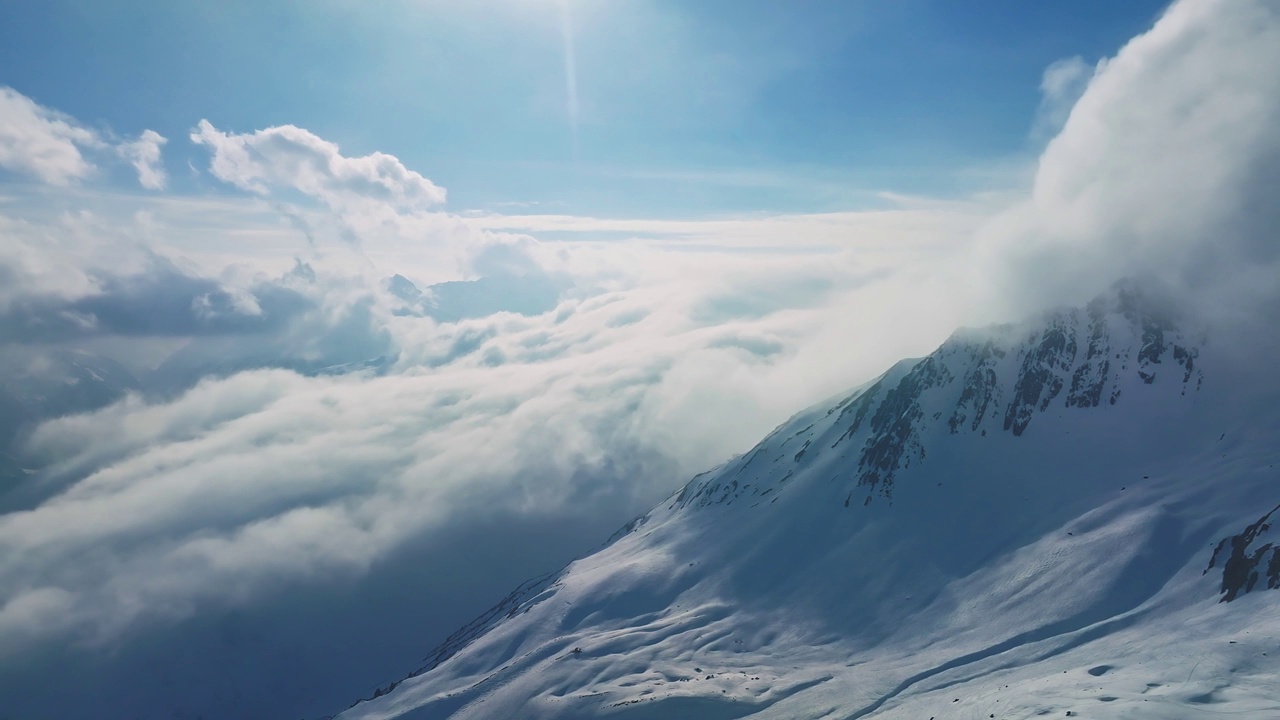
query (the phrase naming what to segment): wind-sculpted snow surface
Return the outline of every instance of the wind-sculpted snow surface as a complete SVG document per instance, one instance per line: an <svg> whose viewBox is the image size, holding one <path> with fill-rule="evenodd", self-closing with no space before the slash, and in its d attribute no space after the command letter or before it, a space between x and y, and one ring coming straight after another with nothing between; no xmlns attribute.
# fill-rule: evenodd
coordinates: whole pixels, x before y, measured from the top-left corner
<svg viewBox="0 0 1280 720"><path fill-rule="evenodd" d="M1063 310L1021 325L958 333L927 358L904 362L841 400L799 413L746 454L698 477L621 532L608 546L490 612L455 637L434 663L339 716L345 720L389 718L1024 718L1042 716L1193 718L1228 712L1247 717L1280 717L1280 593L1244 591L1267 586L1274 557L1257 507L1275 494L1280 417L1258 397L1275 397L1276 380L1238 379L1207 337L1129 284L1080 309ZM1229 566L1221 580L1204 570L1211 556Z"/></svg>

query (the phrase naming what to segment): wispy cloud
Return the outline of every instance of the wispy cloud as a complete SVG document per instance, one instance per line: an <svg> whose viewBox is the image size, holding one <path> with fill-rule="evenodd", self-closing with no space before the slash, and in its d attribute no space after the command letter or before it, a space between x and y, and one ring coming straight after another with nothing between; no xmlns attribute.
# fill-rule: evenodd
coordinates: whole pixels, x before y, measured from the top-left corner
<svg viewBox="0 0 1280 720"><path fill-rule="evenodd" d="M899 206L878 210L805 214L784 214L730 217L719 219L670 220L607 218L544 214L538 215L492 214L466 217L464 222L476 228L530 233L544 237L556 236L571 239L643 239L674 246L699 247L715 246L726 250L777 249L795 252L821 250L862 250L869 255L878 251L953 250L963 247L974 229L1001 203L997 198L975 198L963 201L932 201L907 207Z"/></svg>
<svg viewBox="0 0 1280 720"><path fill-rule="evenodd" d="M1085 90L1094 72L1095 68L1087 63L1079 55L1055 61L1045 69L1040 86L1042 97L1032 129L1032 138L1046 141L1056 135L1063 127L1071 110Z"/></svg>
<svg viewBox="0 0 1280 720"><path fill-rule="evenodd" d="M129 160L138 174L139 184L144 188L152 190L163 190L167 182L167 175L161 163L161 149L168 140L153 130L145 130L137 140L121 144L119 148L122 155Z"/></svg>

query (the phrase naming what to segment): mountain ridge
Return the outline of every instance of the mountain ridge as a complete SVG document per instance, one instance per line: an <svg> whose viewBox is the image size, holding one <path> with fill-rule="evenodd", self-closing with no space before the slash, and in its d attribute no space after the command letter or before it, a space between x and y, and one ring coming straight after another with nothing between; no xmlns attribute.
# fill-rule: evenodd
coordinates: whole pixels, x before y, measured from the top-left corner
<svg viewBox="0 0 1280 720"><path fill-rule="evenodd" d="M808 717L927 716L941 690L970 682L953 678L994 663L1012 672L1054 662L1201 607L1213 583L1203 577L1210 547L1275 483L1262 461L1274 461L1275 415L1256 425L1232 415L1230 387L1206 374L1206 334L1138 286L1122 283L1082 308L1056 310L1024 323L958 332L925 358L903 363L845 397L797 413L749 451L697 477L627 527L600 551L579 560L454 643L433 663L340 715L344 718L527 717ZM1150 703L1141 688L1103 704L1109 713ZM1234 480L1221 486L1196 479L1225 473ZM1078 705L1044 703L1033 714ZM1236 433L1235 456L1219 443Z"/></svg>

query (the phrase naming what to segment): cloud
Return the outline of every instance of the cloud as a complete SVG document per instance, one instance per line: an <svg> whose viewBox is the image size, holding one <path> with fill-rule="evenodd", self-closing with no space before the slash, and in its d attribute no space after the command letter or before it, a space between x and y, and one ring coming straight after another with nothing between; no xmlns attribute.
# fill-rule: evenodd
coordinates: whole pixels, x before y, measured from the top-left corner
<svg viewBox="0 0 1280 720"><path fill-rule="evenodd" d="M1280 249L1274 230L1280 222L1280 206L1273 201L1280 188L1280 37L1280 10L1270 3L1251 0L1185 0L1172 5L1151 30L1133 39L1095 73L1057 136L1048 145L1040 159L1030 200L996 218L982 230L978 264L989 269L980 278L1007 305L1032 307L1048 303L1080 302L1122 276L1150 274L1190 295L1224 305L1247 289L1274 288Z"/></svg>
<svg viewBox="0 0 1280 720"><path fill-rule="evenodd" d="M373 198L402 208L416 208L444 203L446 191L416 172L409 170L396 157L379 152L360 157L343 156L338 146L303 129L290 125L275 127L246 134L231 134L220 131L206 120L201 120L190 138L196 144L208 147L212 152L211 171L215 177L242 189L261 194L284 188L290 188L322 201L331 207L343 207L357 198Z"/></svg>
<svg viewBox="0 0 1280 720"><path fill-rule="evenodd" d="M794 409L795 397L821 398L902 349L886 339L875 352L839 361L800 350L814 335L839 335L859 326L862 316L846 317L830 296L848 300L874 282L851 256L757 259L714 252L686 253L677 264L664 249L599 247L572 252L578 288L542 313L497 312L446 324L386 312L387 306L347 300L324 307L318 299L341 294L347 280L305 268L273 283L249 287L255 307L238 309L225 297L228 316L201 317L190 298L217 296L222 286L158 266L144 275L102 283L99 291L52 308L45 315L68 308L97 319L96 333L207 332L190 345L197 359L216 357L212 342L268 344L268 357L289 357L285 349L270 344L301 336L334 338L316 356L331 359L339 349L357 347L332 311L355 319L351 332L382 331L399 362L384 374L305 375L234 367L224 379L208 378L174 400L132 398L91 414L50 421L35 431L21 453L50 491L45 498L0 518L1 585L23 593L61 591L70 599L49 634L109 638L232 603L257 602L281 581L326 583L364 573L393 549L482 513L531 518L614 517L620 521L645 507L684 477L739 450ZM312 301L286 325L275 324L270 287L284 287ZM494 271L518 272L531 260L517 251L490 253L482 263ZM139 322L137 309L151 304L172 309ZM17 617L0 631L21 639ZM930 330L940 336L950 322L943 314ZM819 289L808 296L788 291L806 285ZM83 563L85 548L93 548L94 562Z"/></svg>
<svg viewBox="0 0 1280 720"><path fill-rule="evenodd" d="M25 96L7 87L0 87L0 167L33 176L45 183L62 186L89 176L95 167L81 154L82 148L96 148L103 144L94 132L83 127L67 116L39 105Z"/></svg>
<svg viewBox="0 0 1280 720"><path fill-rule="evenodd" d="M0 546L29 561L0 564L0 587L13 587L14 608L51 606L40 598L58 598L58 612L0 617L0 636L29 651L80 639L118 647L129 638L238 606L265 606L284 584L327 588L373 574L382 560L411 544L429 565L471 526L491 518L505 530L491 543L524 543L518 528L554 524L584 549L692 473L743 449L801 403L818 399L942 338L955 320L945 311L892 339L876 313L847 313L846 306L873 306L876 290L913 252L942 246L979 215L969 207L891 199L888 212L651 226L657 241L599 241L597 220L569 219L580 239L549 243L509 232L527 219L490 228L402 201L411 194L328 171L347 162L332 144L288 127L235 137L201 124L215 176L284 208L315 240L306 260L284 276L199 273L155 250L123 273L76 261L80 240L55 227L27 231L24 292L13 296L7 317L8 342L73 344L89 338L167 336L188 341L143 379L152 390L89 414L52 420L32 432L17 454L38 472L37 489L8 500L15 510L0 517ZM58 236L68 252L55 267L74 274L58 282L35 282L33 262L50 262L38 235ZM874 349L848 357L845 339L873 329L883 337ZM287 205L290 192L303 192L324 204L323 214ZM147 232L165 232L166 207L154 206ZM439 589L440 603L462 608L472 601ZM532 553L531 566L551 570L558 556ZM357 242L331 243L334 222ZM324 368L349 363L356 372L328 375ZM393 357L392 366L361 364L378 356ZM395 312L416 302L426 317ZM406 300L408 278L425 292ZM788 250L797 237L810 247ZM767 256L741 250L768 247Z"/></svg>
<svg viewBox="0 0 1280 720"><path fill-rule="evenodd" d="M350 576L419 532L480 511L530 515L559 514L576 502L599 513L611 504L634 510L634 494L648 496L640 481L666 476L643 465L663 457L617 438L607 451L599 445L600 428L617 430L629 421L603 393L636 394L647 378L608 379L603 388L576 382L561 371L541 373L491 370L484 385L422 375L379 378L304 378L285 372L240 373L224 381L202 385L172 404L124 403L97 414L48 424L32 439L32 453L58 460L52 474L98 468L34 510L6 515L0 522L0 545L17 553L0 570L18 603L29 593L62 589L75 597L58 619L95 632L114 634L134 622L189 614L194 603L243 601L282 581ZM7 625L0 616L0 635L31 634L29 612ZM91 545L101 562L84 565L77 558Z"/></svg>
<svg viewBox="0 0 1280 720"><path fill-rule="evenodd" d="M139 184L144 188L154 190L164 190L167 180L167 176L161 164L161 148L168 140L153 130L145 130L136 141L122 143L119 147L121 154L130 161L138 174Z"/></svg>
<svg viewBox="0 0 1280 720"><path fill-rule="evenodd" d="M997 207L1002 207L1004 198L970 198L954 201L923 200L884 193L880 199L889 207L857 211L805 214L790 214L706 220L672 220L597 218L566 215L481 215L462 218L470 226L487 230L529 232L538 236L595 237L607 236L656 240L685 245L711 245L726 249L783 248L794 251L801 249L855 249L867 253L879 250L900 251L905 248L928 250L955 248Z"/></svg>
<svg viewBox="0 0 1280 720"><path fill-rule="evenodd" d="M140 184L146 189L161 190L165 186L166 176L161 164L161 147L168 141L155 131L146 130L134 141L122 141L85 127L69 116L42 106L11 88L0 86L0 167L31 176L49 185L66 186L91 176L97 168L85 154L113 153L132 164L138 174Z"/></svg>
<svg viewBox="0 0 1280 720"><path fill-rule="evenodd" d="M329 268L345 268L348 258L338 256L321 265L324 283L319 283L314 268L294 258L292 270L273 275L250 262L212 272L151 241L171 231L150 212L139 211L122 224L88 214L58 217L49 222L0 217L0 352L60 357L71 351L89 351L83 363L121 362L145 373L147 390L169 395L191 386L203 376L224 376L256 367L290 368L303 373L321 372L332 366L378 360L392 351L384 324L397 306L395 299L361 274L329 273ZM0 417L0 424L23 425L44 416L39 407L56 407L62 412L77 410L75 403L37 402L23 418ZM44 380L37 373L19 383L25 387ZM85 396L112 399L106 389ZM94 401L78 408L89 409L102 403Z"/></svg>
<svg viewBox="0 0 1280 720"><path fill-rule="evenodd" d="M0 342L58 342L88 335L153 336L186 336L216 334L254 334L282 330L290 318L312 307L311 301L290 288L267 283L245 290L227 288L216 281L184 273L167 259L156 255L142 271L129 275L93 274L91 280L94 290L80 297L67 298L54 295L24 297L13 300L9 308L0 315Z"/></svg>
<svg viewBox="0 0 1280 720"><path fill-rule="evenodd" d="M1032 134L1034 138L1047 139L1057 134L1062 128L1071 110L1084 92L1095 70L1078 55L1053 62L1045 69L1040 86L1042 98L1033 127Z"/></svg>

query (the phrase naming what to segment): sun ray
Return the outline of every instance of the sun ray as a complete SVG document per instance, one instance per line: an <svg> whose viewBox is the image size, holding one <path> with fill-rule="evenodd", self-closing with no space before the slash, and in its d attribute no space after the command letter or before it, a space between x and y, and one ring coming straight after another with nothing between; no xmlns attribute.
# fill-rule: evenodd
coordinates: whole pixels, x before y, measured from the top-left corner
<svg viewBox="0 0 1280 720"><path fill-rule="evenodd" d="M573 27L570 0L560 0L561 20L561 26L563 39L567 113L571 137L573 158L577 161L579 154L579 141L578 137L579 117L579 102L575 51L573 35Z"/></svg>

